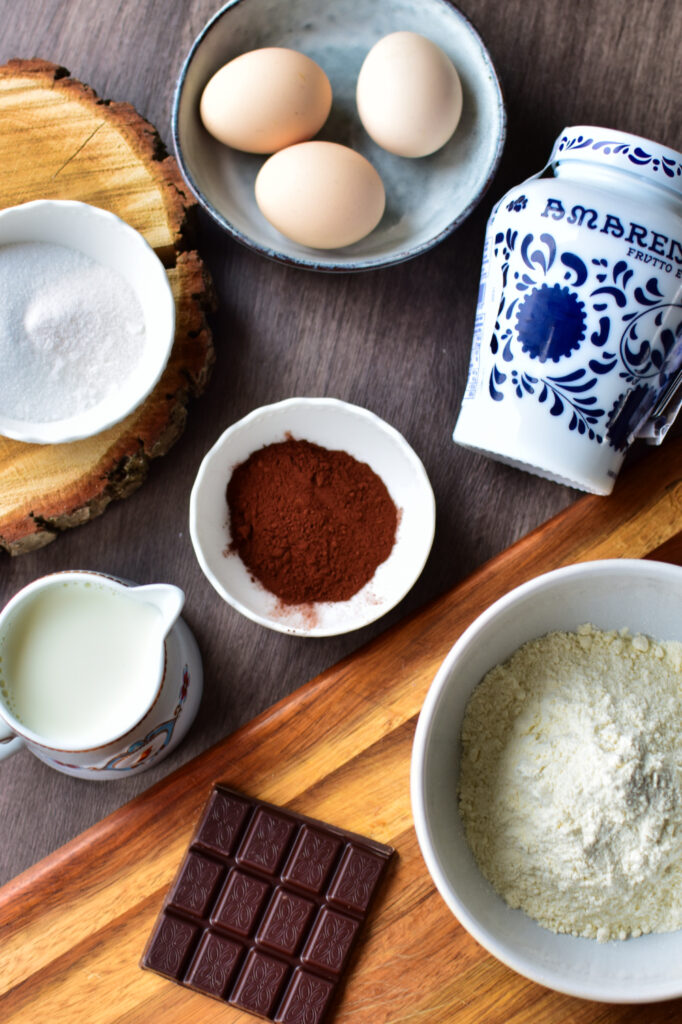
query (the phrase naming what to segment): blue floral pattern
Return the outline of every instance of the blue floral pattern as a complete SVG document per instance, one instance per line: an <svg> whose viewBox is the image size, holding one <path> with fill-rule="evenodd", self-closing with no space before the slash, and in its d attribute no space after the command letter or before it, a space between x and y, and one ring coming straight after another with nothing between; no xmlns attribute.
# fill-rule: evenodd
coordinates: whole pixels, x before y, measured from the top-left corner
<svg viewBox="0 0 682 1024"><path fill-rule="evenodd" d="M543 284L532 289L518 308L517 319L517 332L523 351L542 362L549 360L556 362L578 349L585 335L586 323L584 304L575 292L558 284Z"/></svg>
<svg viewBox="0 0 682 1024"><path fill-rule="evenodd" d="M643 284L625 258L611 264L604 257L586 261L571 250L560 251L554 236L546 232L537 237L530 232L522 236L510 227L494 236L494 254L501 266L502 293L489 346L494 359L488 382L488 393L495 402L502 402L509 391L519 399L533 398L540 404L547 403L551 417L568 416L568 429L600 442L605 441L617 450L624 450L682 361L682 305L666 303L657 277L651 277ZM609 411L598 406L599 378L616 371L623 382L623 390ZM544 373L546 363L560 364L585 345L591 357L579 367ZM520 349L539 365L532 373L512 366ZM587 302L598 326L588 334Z"/></svg>
<svg viewBox="0 0 682 1024"><path fill-rule="evenodd" d="M580 135L574 136L563 135L555 149L555 155L568 150L588 149L599 152L607 156L611 154L624 157L636 167L645 167L654 172L658 172L670 178L682 175L682 163L661 152L658 154L645 151L641 146L628 142L621 142L610 140L598 140Z"/></svg>
<svg viewBox="0 0 682 1024"><path fill-rule="evenodd" d="M506 209L511 212L519 212L525 209L527 205L527 196L522 195L512 200L506 205Z"/></svg>

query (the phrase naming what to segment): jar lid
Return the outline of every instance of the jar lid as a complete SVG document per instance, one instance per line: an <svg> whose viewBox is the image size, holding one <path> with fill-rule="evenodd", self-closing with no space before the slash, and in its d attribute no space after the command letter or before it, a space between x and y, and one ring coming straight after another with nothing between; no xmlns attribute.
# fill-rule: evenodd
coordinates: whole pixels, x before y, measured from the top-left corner
<svg viewBox="0 0 682 1024"><path fill-rule="evenodd" d="M682 154L678 152L641 137L612 129L590 126L574 126L565 128L555 141L549 163L553 164L570 160L576 160L603 165L637 174L657 184L662 185L682 194Z"/></svg>

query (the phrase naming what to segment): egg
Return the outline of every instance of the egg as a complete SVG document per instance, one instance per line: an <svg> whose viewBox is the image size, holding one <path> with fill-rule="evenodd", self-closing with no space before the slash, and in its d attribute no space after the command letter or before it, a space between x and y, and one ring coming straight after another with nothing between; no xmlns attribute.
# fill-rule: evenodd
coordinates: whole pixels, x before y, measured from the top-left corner
<svg viewBox="0 0 682 1024"><path fill-rule="evenodd" d="M329 115L332 99L332 90L326 74L312 59L297 51L280 47L266 47L242 54L220 68L209 80L203 91L200 102L200 117L206 129L222 143L237 149L253 153L267 154L310 138L321 128Z"/></svg>
<svg viewBox="0 0 682 1024"><path fill-rule="evenodd" d="M459 76L453 64L440 47L430 40L414 32L398 31L384 37L371 48L362 65L356 86L356 100L360 120L371 138L384 149L403 157L421 157L433 153L445 144L454 132L460 119L462 107L462 88Z"/></svg>
<svg viewBox="0 0 682 1024"><path fill-rule="evenodd" d="M256 201L262 213L273 226L285 236L302 245L320 249L333 249L349 245L369 234L381 219L385 205L385 190L378 172L361 154L343 145L322 141L309 141L285 148L267 159L258 173L255 184Z"/></svg>

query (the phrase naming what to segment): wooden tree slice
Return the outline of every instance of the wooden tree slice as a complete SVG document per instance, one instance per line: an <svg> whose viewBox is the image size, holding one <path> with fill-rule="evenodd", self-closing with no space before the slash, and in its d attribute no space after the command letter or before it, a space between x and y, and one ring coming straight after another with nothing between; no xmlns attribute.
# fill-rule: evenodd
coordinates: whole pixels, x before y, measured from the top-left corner
<svg viewBox="0 0 682 1024"><path fill-rule="evenodd" d="M33 445L0 437L0 547L14 555L47 545L61 531L99 515L112 499L126 497L143 482L151 459L165 454L183 431L188 399L203 392L215 355L205 313L214 305L211 284L198 253L192 249L189 220L196 204L188 194L174 158L167 156L157 131L128 104L102 101L89 87L68 76L68 70L40 60L14 60L0 68L0 209L40 198L81 200L113 212L138 230L153 247L166 267L176 303L176 335L169 363L157 387L146 401L122 422L94 437L63 445Z"/></svg>

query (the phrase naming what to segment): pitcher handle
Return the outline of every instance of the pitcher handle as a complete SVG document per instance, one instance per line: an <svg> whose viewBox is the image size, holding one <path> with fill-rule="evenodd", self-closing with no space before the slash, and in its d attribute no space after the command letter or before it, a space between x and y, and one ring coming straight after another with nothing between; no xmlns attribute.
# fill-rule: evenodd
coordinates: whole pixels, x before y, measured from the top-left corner
<svg viewBox="0 0 682 1024"><path fill-rule="evenodd" d="M0 718L0 761L15 753L24 746L24 742L23 738L14 734L4 721Z"/></svg>
<svg viewBox="0 0 682 1024"><path fill-rule="evenodd" d="M636 436L653 445L660 445L674 422L682 406L682 369L679 369L659 396L646 419L636 432Z"/></svg>

